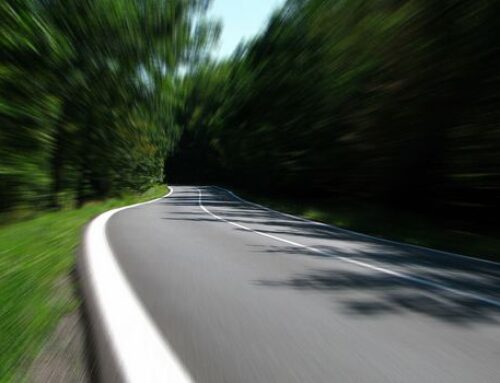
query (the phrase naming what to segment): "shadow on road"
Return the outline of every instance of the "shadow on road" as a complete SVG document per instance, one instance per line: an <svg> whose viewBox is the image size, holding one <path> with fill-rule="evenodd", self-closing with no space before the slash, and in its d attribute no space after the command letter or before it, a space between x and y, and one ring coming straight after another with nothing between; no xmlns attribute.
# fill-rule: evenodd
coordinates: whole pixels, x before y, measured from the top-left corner
<svg viewBox="0 0 500 383"><path fill-rule="evenodd" d="M332 294L337 308L340 304L341 311L345 314L360 317L369 317L387 315L403 315L411 312L425 315L443 321L462 326L468 326L478 323L487 323L496 325L500 324L500 308L471 298L467 298L440 290L413 286L399 278L383 274L370 274L359 272L340 271L334 269L330 270L313 270L307 273L294 276L289 279L280 281L258 281L259 286L289 288L302 290L317 291Z"/></svg>
<svg viewBox="0 0 500 383"><path fill-rule="evenodd" d="M263 287L287 288L331 294L336 304L336 310L340 306L343 313L357 317L369 317L385 315L402 315L410 313L417 313L461 326L468 326L478 323L487 323L496 325L500 324L500 305L494 305L439 289L416 284L391 275L359 267L359 271L346 271L339 264L338 256L346 257L380 267L401 272L413 277L424 279L457 289L487 296L500 302L500 265L452 256L430 250L419 249L401 244L394 244L345 232L329 226L315 224L251 205L236 199L229 193L216 188L204 187L202 203L208 210L227 220L247 226L254 230L312 246L325 254L323 258L332 258L332 268L312 269L284 280L263 280L254 282ZM193 188L191 194L172 195L161 203L189 208L163 219L183 221L194 221L223 224L223 222L210 216L200 208L197 192ZM260 254L278 255L283 254L304 257L321 257L321 255L305 249L276 242L276 245L250 245ZM359 266L350 266L351 270Z"/></svg>

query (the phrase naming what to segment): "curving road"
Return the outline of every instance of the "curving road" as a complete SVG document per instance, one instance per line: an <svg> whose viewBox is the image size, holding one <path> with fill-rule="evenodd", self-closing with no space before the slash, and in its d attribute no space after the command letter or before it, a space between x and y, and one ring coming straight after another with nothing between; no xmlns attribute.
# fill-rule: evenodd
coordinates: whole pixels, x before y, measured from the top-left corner
<svg viewBox="0 0 500 383"><path fill-rule="evenodd" d="M500 265L382 241L284 215L240 200L230 192L213 187L187 187L175 187L171 195L153 203L124 210L112 215L106 227L107 239L119 266L143 306L194 382L218 383L329 382L498 382L500 375Z"/></svg>

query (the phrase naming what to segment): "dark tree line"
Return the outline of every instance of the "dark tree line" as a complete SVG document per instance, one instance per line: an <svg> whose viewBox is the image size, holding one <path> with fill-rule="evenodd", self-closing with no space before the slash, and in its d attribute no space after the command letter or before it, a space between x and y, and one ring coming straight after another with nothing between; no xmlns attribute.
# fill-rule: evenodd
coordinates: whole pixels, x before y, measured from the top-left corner
<svg viewBox="0 0 500 383"><path fill-rule="evenodd" d="M185 101L176 118L185 129L174 156L168 161L168 175L173 182L223 182L238 186L297 196L348 197L353 199L450 213L470 219L495 221L499 211L500 177L500 2L493 0L349 0L290 0L272 18L263 34L240 49L232 58L224 62L201 65L184 78Z"/></svg>

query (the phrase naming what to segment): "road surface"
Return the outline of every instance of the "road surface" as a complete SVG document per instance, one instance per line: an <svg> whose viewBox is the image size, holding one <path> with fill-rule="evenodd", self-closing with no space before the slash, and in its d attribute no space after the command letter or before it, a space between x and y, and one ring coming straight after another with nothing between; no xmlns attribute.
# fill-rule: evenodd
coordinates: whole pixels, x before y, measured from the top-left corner
<svg viewBox="0 0 500 383"><path fill-rule="evenodd" d="M112 215L106 227L106 234L113 253L129 284L193 381L214 383L329 382L499 382L500 375L500 265L377 240L294 218L244 202L227 191L213 187L187 187L175 187L171 195L153 203L124 210Z"/></svg>

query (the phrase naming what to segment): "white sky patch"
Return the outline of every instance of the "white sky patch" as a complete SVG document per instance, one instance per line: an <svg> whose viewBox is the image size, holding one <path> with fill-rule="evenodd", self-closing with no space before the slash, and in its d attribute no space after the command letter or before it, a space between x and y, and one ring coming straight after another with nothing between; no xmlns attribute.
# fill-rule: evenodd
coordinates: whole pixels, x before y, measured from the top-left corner
<svg viewBox="0 0 500 383"><path fill-rule="evenodd" d="M216 46L213 52L215 57L220 58L225 58L231 55L241 41L250 39L264 30L270 17L274 11L282 6L286 0L213 0L213 4L209 10L208 16L221 21L223 25L223 29L221 35L218 46Z"/></svg>

